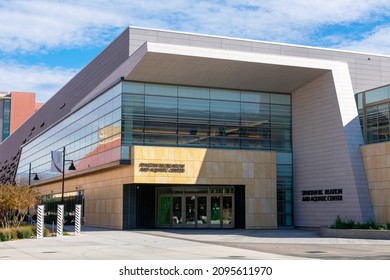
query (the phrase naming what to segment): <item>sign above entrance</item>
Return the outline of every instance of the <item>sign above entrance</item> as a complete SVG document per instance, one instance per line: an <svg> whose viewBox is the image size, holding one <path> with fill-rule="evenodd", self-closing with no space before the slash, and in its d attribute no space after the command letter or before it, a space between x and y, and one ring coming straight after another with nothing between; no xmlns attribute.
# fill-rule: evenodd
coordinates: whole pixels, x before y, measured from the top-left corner
<svg viewBox="0 0 390 280"><path fill-rule="evenodd" d="M164 173L184 173L185 171L185 164L177 164L157 163L140 163L139 166L139 172L151 172L155 173L159 172Z"/></svg>
<svg viewBox="0 0 390 280"><path fill-rule="evenodd" d="M343 189L342 189L336 188L338 189L330 189L310 190L305 190L301 191L302 197L302 201L304 202L315 201L313 202L326 201L343 201Z"/></svg>

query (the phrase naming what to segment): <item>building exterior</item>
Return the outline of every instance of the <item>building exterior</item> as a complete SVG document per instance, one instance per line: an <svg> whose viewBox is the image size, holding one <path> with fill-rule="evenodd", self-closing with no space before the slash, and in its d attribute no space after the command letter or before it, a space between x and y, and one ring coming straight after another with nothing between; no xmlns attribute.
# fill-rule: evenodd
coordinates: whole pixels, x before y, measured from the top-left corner
<svg viewBox="0 0 390 280"><path fill-rule="evenodd" d="M34 113L44 104L35 102L35 93L29 92L12 92L8 93L2 92L0 94L0 132L1 130L0 138L0 142L6 138L12 133L30 117Z"/></svg>
<svg viewBox="0 0 390 280"><path fill-rule="evenodd" d="M63 197L66 203L77 200L84 204L85 225L121 229L150 228L237 228L257 229L287 226L314 227L332 224L337 216L362 222L371 219L387 223L390 216L389 187L378 174L378 168L385 176L387 165L387 143L364 145L368 137L358 118L363 119L361 105L355 103L355 94L369 91L390 84L390 57L377 55L176 32L129 27L0 146L0 180L27 183L33 174L38 173L41 181L34 181L49 209ZM61 173L52 169L51 151L63 151L66 163L73 162L77 170L68 172L64 166L64 182ZM373 157L380 157L382 166L373 165Z"/></svg>

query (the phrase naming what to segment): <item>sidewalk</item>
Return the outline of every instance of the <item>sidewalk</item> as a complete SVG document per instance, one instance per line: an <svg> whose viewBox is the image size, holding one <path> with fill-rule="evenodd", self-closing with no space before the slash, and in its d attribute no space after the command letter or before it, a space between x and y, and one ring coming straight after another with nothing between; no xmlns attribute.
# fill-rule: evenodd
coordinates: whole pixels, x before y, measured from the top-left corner
<svg viewBox="0 0 390 280"><path fill-rule="evenodd" d="M54 237L48 237L41 239L18 240L0 243L0 260L25 260L32 259L55 260L122 260L126 259L141 260L169 260L180 259L184 260L221 259L262 259L275 260L308 259L390 259L390 240L366 240L358 239L320 238L318 231L304 230L205 230L164 230L132 231L110 230L83 226L80 236L74 236L74 227L66 225L65 230L69 232L70 236Z"/></svg>

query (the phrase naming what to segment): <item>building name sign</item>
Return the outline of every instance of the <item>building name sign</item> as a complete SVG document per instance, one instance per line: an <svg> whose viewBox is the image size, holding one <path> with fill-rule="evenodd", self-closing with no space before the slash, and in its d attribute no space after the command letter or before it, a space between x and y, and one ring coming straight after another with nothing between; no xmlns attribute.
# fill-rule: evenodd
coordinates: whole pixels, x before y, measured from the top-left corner
<svg viewBox="0 0 390 280"><path fill-rule="evenodd" d="M343 189L321 189L319 190L305 190L301 191L302 199L303 202L308 202L312 201L314 202L325 201L329 202L330 201L343 201Z"/></svg>
<svg viewBox="0 0 390 280"><path fill-rule="evenodd" d="M185 164L177 164L157 163L140 163L139 166L139 172L149 172L158 173L156 172L165 173L184 173L185 171Z"/></svg>

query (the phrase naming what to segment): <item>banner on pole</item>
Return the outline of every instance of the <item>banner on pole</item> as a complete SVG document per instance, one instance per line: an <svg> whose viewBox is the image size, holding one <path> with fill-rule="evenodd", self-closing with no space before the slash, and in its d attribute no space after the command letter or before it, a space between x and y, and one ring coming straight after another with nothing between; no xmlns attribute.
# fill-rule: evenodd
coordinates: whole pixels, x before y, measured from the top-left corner
<svg viewBox="0 0 390 280"><path fill-rule="evenodd" d="M60 151L51 151L51 171L54 172L62 172L62 164L63 158L62 160L63 153Z"/></svg>

